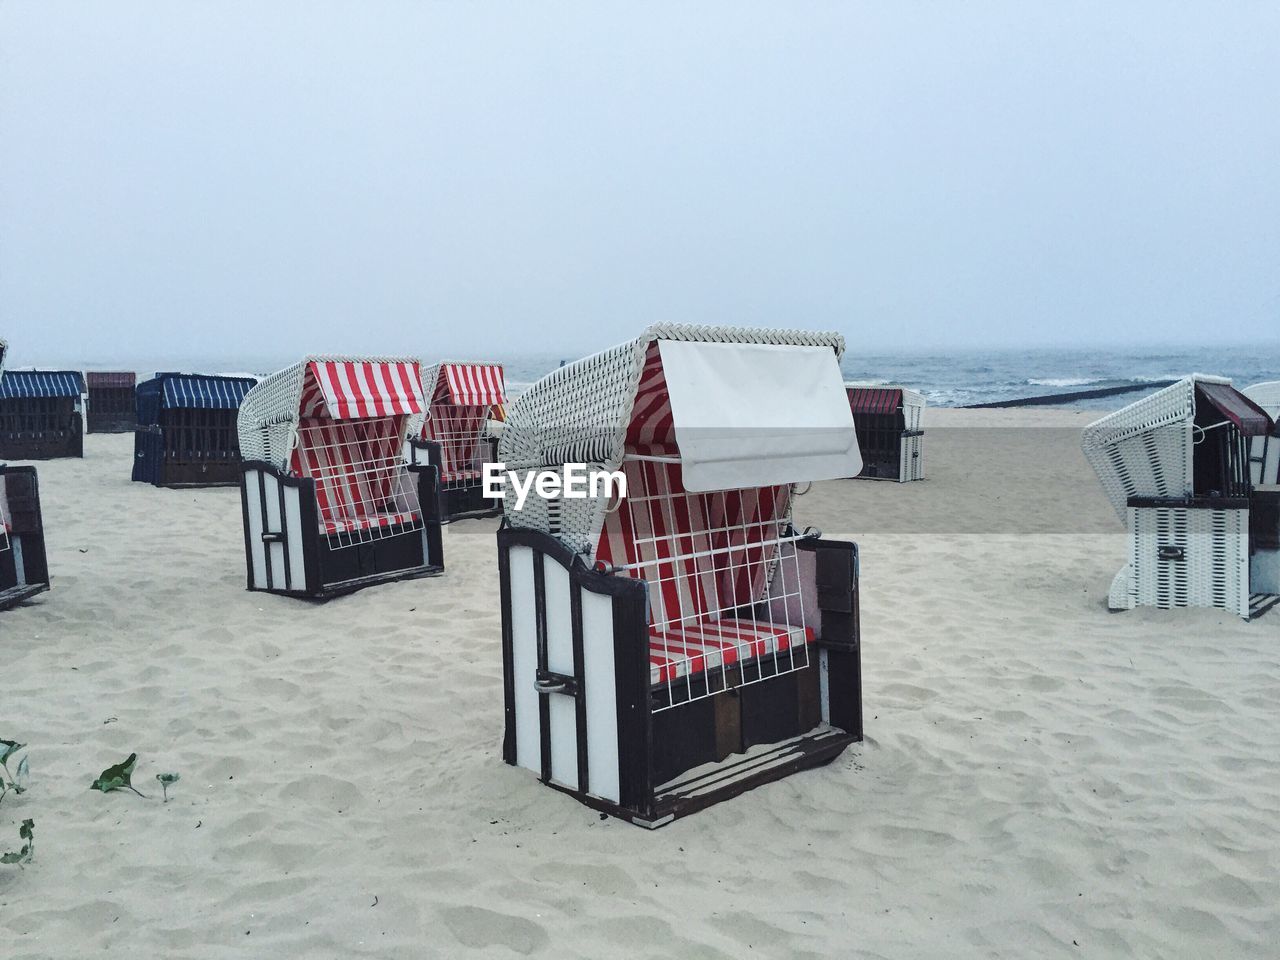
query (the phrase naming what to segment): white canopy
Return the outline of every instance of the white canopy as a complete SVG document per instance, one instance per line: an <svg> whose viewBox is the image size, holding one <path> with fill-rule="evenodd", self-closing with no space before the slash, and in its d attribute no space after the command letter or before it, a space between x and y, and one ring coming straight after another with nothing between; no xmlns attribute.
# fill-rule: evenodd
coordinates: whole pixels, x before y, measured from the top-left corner
<svg viewBox="0 0 1280 960"><path fill-rule="evenodd" d="M837 356L830 347L781 344L659 340L659 345L686 490L697 492L852 477L862 470L862 460Z"/></svg>

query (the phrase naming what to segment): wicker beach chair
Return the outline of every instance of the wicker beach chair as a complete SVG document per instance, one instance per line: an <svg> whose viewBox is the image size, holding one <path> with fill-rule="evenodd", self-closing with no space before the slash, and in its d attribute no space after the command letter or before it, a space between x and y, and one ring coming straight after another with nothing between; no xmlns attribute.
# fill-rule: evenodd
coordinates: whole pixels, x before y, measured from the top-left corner
<svg viewBox="0 0 1280 960"><path fill-rule="evenodd" d="M419 435L425 410L418 361L408 358L312 357L263 379L247 393L239 411L239 432L249 589L316 598L329 597L379 583L434 574L443 569L435 468L405 463L406 438Z"/></svg>
<svg viewBox="0 0 1280 960"><path fill-rule="evenodd" d="M510 405L498 457L516 477L504 488L504 523L498 534L505 677L505 759L593 807L651 828L797 770L826 763L862 736L856 545L796 529L791 518L797 483L857 475L862 463L839 369L844 340L837 334L660 324L632 341L553 371ZM625 477L626 487L581 498L533 483L522 508L517 487L549 472L567 482L591 469Z"/></svg>
<svg viewBox="0 0 1280 960"><path fill-rule="evenodd" d="M5 610L49 588L49 582L36 470L29 466L13 466L0 462L0 610ZM5 381L4 364L7 346L4 340L0 340L0 385Z"/></svg>
<svg viewBox="0 0 1280 960"><path fill-rule="evenodd" d="M171 373L160 373L137 387L135 454L131 479L163 487L183 488L239 485L241 475L241 458L237 425L238 412L243 399L257 381L254 377Z"/></svg>
<svg viewBox="0 0 1280 960"><path fill-rule="evenodd" d="M84 377L79 371L53 370L9 370L0 382L0 458L35 460L83 457L84 411Z"/></svg>
<svg viewBox="0 0 1280 960"><path fill-rule="evenodd" d="M923 394L905 387L873 384L846 383L846 392L857 430L864 467L858 478L886 479L904 482L924 479L922 415L926 402Z"/></svg>
<svg viewBox="0 0 1280 960"><path fill-rule="evenodd" d="M439 473L440 513L443 522L469 518L497 516L502 513L502 502L485 498L482 489L483 464L496 460L496 423L501 420L507 400L502 366L498 363L445 361L423 368L423 394L429 401L429 409L420 436L412 441L409 448L411 462L435 465Z"/></svg>
<svg viewBox="0 0 1280 960"><path fill-rule="evenodd" d="M1266 572L1266 556L1251 576L1251 555L1273 553L1267 545L1275 536L1259 526L1274 509L1265 491L1255 489L1250 470L1249 440L1270 433L1273 424L1265 411L1222 378L1193 374L1087 426L1081 444L1106 493L1128 530L1129 561L1113 580L1109 596L1110 608L1204 606L1229 610L1247 619L1275 590Z"/></svg>
<svg viewBox="0 0 1280 960"><path fill-rule="evenodd" d="M136 430L136 374L132 372L87 372L85 376L87 393L86 418L88 433L126 433Z"/></svg>

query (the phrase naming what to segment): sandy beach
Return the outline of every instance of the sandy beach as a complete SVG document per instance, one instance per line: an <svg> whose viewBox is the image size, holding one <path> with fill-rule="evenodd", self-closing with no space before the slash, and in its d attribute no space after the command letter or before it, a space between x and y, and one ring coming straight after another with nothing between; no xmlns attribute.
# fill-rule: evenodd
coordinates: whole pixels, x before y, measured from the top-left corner
<svg viewBox="0 0 1280 960"><path fill-rule="evenodd" d="M1097 413L928 410L925 483L821 483L797 503L797 522L860 542L866 740L827 767L791 777L652 832L595 813L500 761L503 697L493 520L448 527L444 576L374 588L321 605L247 592L239 491L231 489L172 491L129 482L132 436L87 436L85 460L39 464L53 591L0 617L4 673L0 736L30 743L31 789L0 804L0 850L13 848L21 818L36 820L37 854L29 868L0 867L0 954L15 960L115 953L143 957L577 957L1274 957L1280 926L1280 612L1251 623L1211 610L1107 612L1105 594L1124 557L1124 532L1079 451L1079 429ZM153 799L87 789L101 769L137 751L136 785ZM182 775L163 805L155 773Z"/></svg>

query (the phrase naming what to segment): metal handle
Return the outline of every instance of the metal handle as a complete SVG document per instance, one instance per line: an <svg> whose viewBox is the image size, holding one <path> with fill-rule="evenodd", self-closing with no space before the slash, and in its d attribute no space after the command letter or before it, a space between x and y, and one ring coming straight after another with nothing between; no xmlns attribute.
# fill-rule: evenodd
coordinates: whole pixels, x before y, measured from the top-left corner
<svg viewBox="0 0 1280 960"><path fill-rule="evenodd" d="M1180 560L1184 559L1184 548L1178 546L1168 545L1163 545L1158 548L1158 555L1161 560Z"/></svg>
<svg viewBox="0 0 1280 960"><path fill-rule="evenodd" d="M567 689L567 685L564 681L552 678L540 678L534 680L534 689L539 694L564 693Z"/></svg>

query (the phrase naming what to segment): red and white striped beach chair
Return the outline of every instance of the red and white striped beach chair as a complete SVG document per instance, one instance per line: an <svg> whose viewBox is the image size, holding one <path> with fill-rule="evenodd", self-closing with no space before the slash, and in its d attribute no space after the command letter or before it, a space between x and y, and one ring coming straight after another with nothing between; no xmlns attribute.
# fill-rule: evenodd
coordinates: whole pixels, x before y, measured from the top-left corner
<svg viewBox="0 0 1280 960"><path fill-rule="evenodd" d="M498 363L445 361L423 368L423 394L430 402L421 435L409 445L412 462L434 465L439 472L440 514L442 521L501 515L501 501L485 499L482 492L483 465L496 460L495 422L502 420L506 397L503 367Z"/></svg>
<svg viewBox="0 0 1280 960"><path fill-rule="evenodd" d="M314 357L265 378L248 392L240 407L238 427L244 470L242 483L250 589L313 597L331 596L377 583L440 572L443 565L434 471L405 463L405 441L420 432L425 409L418 361L408 358L350 358Z"/></svg>
<svg viewBox="0 0 1280 960"><path fill-rule="evenodd" d="M0 610L5 610L49 588L49 582L36 470L29 466L10 466L0 462ZM0 338L0 385L4 377L4 363L8 345Z"/></svg>
<svg viewBox="0 0 1280 960"><path fill-rule="evenodd" d="M548 470L565 480L583 467L625 477L626 490L590 497L540 496L535 482L522 509L508 484L499 546L506 682L504 758L590 805L646 826L655 826L795 770L827 762L862 735L855 546L794 529L791 512L797 483L856 475L862 464L838 365L844 341L835 334L662 325L628 343L553 371L510 405L498 458L521 477Z"/></svg>

